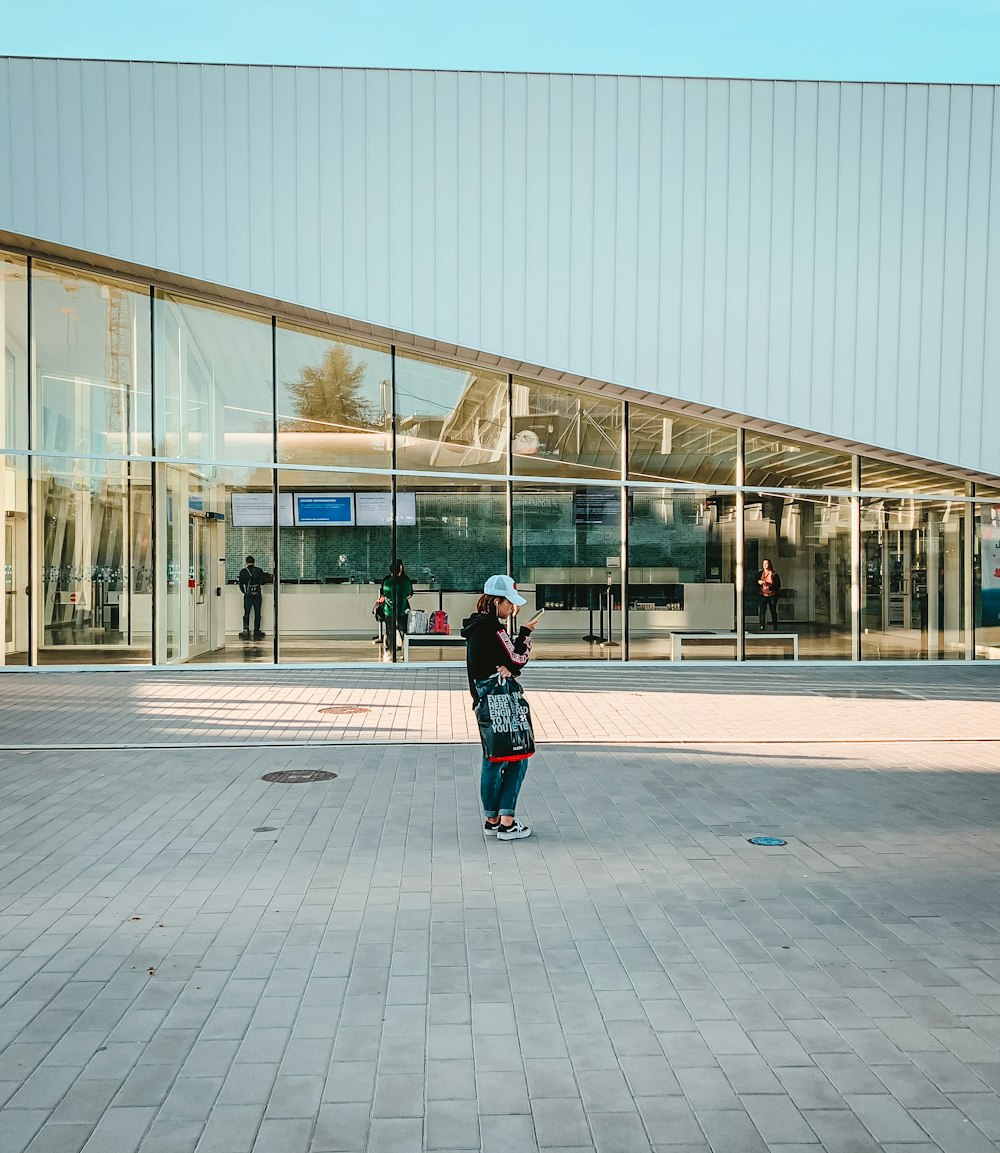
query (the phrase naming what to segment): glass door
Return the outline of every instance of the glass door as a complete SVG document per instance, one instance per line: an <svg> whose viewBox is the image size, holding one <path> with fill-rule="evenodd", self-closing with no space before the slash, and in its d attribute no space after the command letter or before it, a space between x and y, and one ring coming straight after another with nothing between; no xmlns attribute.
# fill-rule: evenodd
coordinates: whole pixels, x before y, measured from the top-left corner
<svg viewBox="0 0 1000 1153"><path fill-rule="evenodd" d="M209 576L211 533L209 523L204 516L190 514L188 529L189 553L188 582L188 627L189 657L198 656L210 650L212 637L211 618L213 600L210 595Z"/></svg>
<svg viewBox="0 0 1000 1153"><path fill-rule="evenodd" d="M4 528L4 653L12 653L15 648L16 589L14 575L16 571L14 529L13 523L6 523Z"/></svg>

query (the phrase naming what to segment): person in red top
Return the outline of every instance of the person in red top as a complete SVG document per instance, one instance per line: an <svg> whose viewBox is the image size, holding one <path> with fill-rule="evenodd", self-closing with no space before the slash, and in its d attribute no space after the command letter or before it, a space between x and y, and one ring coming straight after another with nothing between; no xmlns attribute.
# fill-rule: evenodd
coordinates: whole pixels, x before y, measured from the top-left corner
<svg viewBox="0 0 1000 1153"><path fill-rule="evenodd" d="M461 631L467 642L467 670L473 705L479 700L475 684L497 674L502 678L519 675L530 656L533 621L520 626L513 640L508 631L508 622L526 602L509 575L497 574L487 579L475 613L465 621ZM515 819L515 807L527 766L527 759L502 763L491 762L484 754L481 772L481 796L485 818L484 833L502 840L522 839L531 835L531 828Z"/></svg>
<svg viewBox="0 0 1000 1153"><path fill-rule="evenodd" d="M760 590L759 609L759 622L761 631L766 631L766 614L769 609L774 630L778 629L777 607L781 585L780 578L774 569L769 559L764 559L757 581Z"/></svg>

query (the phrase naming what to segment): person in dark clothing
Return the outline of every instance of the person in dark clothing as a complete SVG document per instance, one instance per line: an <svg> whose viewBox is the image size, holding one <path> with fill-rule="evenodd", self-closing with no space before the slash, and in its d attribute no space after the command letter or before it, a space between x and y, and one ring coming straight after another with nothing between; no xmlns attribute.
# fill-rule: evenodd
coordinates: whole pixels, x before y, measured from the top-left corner
<svg viewBox="0 0 1000 1153"><path fill-rule="evenodd" d="M774 569L769 559L764 559L757 580L760 592L759 599L759 624L762 632L766 630L766 615L769 609L774 630L778 630L778 621L777 608L781 586L780 578Z"/></svg>
<svg viewBox="0 0 1000 1153"><path fill-rule="evenodd" d="M513 579L506 575L496 575L487 579L475 613L465 622L461 632L467 643L467 669L470 692L475 706L479 699L475 684L492 676L518 676L530 657L533 622L521 626L512 641L506 624L527 601L517 592ZM484 834L504 840L520 839L531 835L531 828L515 819L515 807L527 766L527 758L511 762L493 763L484 754L481 772L481 795L484 813Z"/></svg>
<svg viewBox="0 0 1000 1153"><path fill-rule="evenodd" d="M257 567L254 556L247 556L245 566L239 573L238 585L243 595L244 608L242 630L239 635L242 640L251 639L250 624L251 611L254 618L253 639L260 640L265 637L261 629L262 587L267 580L267 574Z"/></svg>
<svg viewBox="0 0 1000 1153"><path fill-rule="evenodd" d="M385 623L387 633L386 644L390 653L394 652L398 644L397 633L406 633L409 603L413 593L413 584L405 570L402 560L397 558L390 567L381 584L380 593L382 618Z"/></svg>

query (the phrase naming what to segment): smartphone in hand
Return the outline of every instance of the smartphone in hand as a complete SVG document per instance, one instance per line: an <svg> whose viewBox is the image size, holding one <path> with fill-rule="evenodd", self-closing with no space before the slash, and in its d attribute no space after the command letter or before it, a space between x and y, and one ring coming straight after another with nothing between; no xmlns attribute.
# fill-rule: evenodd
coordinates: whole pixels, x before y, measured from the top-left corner
<svg viewBox="0 0 1000 1153"><path fill-rule="evenodd" d="M538 609L526 623L531 626L536 623L546 611L544 607Z"/></svg>

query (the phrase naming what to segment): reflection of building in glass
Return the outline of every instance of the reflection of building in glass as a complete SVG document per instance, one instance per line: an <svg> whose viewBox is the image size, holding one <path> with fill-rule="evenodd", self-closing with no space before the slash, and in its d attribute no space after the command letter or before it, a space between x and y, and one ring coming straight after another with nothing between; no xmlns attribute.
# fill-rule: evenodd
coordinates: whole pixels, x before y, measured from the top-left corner
<svg viewBox="0 0 1000 1153"><path fill-rule="evenodd" d="M1000 359L1000 291L980 265L984 218L1000 219L1000 191L988 182L989 118L961 111L995 96L982 85L943 112L937 88L842 85L829 105L815 85L617 78L492 76L295 69L293 105L281 103L268 68L229 71L264 88L242 105L234 87L226 116L174 66L0 59L0 111L20 132L0 137L0 164L15 195L0 199L4 628L4 665L373 662L390 650L373 604L395 556L414 582L412 609L445 610L455 631L490 573L510 570L532 606L547 608L534 645L538 659L965 659L1000 656L1000 464L992 433L1000 414L993 378ZM130 113L129 139L114 136L103 96L81 109L85 187L72 142L45 110L69 73ZM264 572L262 640L243 639L239 572L250 554ZM776 625L760 632L758 574L767 558L782 580ZM282 141L314 122L344 126L339 135L288 155ZM906 135L926 141L927 165L907 167L893 143ZM885 121L880 146L862 135L861 96ZM926 173L953 172L941 203L925 195ZM420 659L461 660L454 643L420 648Z"/></svg>

